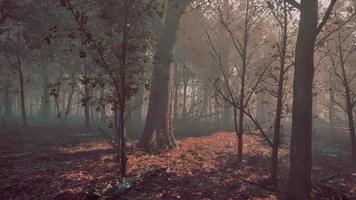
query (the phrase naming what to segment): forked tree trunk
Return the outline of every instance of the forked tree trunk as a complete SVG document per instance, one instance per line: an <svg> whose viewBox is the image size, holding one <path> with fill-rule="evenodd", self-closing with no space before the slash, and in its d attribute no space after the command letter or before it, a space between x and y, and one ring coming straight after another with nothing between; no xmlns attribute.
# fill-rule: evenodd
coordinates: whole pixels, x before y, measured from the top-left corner
<svg viewBox="0 0 356 200"><path fill-rule="evenodd" d="M171 64L173 55L172 54L175 43L180 20L182 14L185 9L188 2L187 0L168 0L166 7L165 18L156 48L156 52L154 57L151 92L150 96L147 116L143 134L139 142L140 147L147 151L155 151L164 148L172 148L176 147L175 139L174 139L172 127L171 104L172 89Z"/></svg>
<svg viewBox="0 0 356 200"><path fill-rule="evenodd" d="M306 200L311 199L311 185L312 151L311 147L312 141L312 114L313 94L314 62L314 49L317 32L318 18L318 0L301 0L301 10L298 36L295 55L294 88L292 127L290 153L290 166L288 188L288 192L287 196L289 200Z"/></svg>

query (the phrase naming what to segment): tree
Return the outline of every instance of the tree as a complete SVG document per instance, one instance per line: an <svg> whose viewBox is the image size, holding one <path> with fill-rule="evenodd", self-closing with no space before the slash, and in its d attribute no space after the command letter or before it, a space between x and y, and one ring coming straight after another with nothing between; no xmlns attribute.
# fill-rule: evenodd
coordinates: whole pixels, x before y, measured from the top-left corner
<svg viewBox="0 0 356 200"><path fill-rule="evenodd" d="M293 108L290 152L290 166L288 186L288 199L292 200L301 199L311 199L311 188L312 150L312 116L313 94L314 62L314 52L316 40L317 37L326 23L337 0L332 0L321 23L318 26L318 0L301 0L300 4L293 0L286 0L300 10L300 17L299 28L296 47L295 56L293 100Z"/></svg>
<svg viewBox="0 0 356 200"><path fill-rule="evenodd" d="M174 46L181 16L185 10L189 0L169 0L166 4L163 21L158 34L153 63L153 68L151 84L151 88L149 100L148 111L143 133L138 145L146 151L156 151L163 148L172 148L176 147L175 139L174 139L172 127L172 114L171 110L172 98L172 73L173 71L171 66Z"/></svg>
<svg viewBox="0 0 356 200"><path fill-rule="evenodd" d="M353 30L348 27L346 29L342 29L337 31L336 35L335 47L335 51L329 52L333 70L332 71L336 78L337 82L344 89L335 91L340 94L343 103L337 101L334 96L333 101L335 103L346 113L347 117L349 131L351 144L352 161L356 163L356 143L355 132L354 109L356 104L355 91L353 90L354 82L354 78L356 74L352 67L347 67L353 64L351 64L350 60L355 51L356 43L352 41L354 38L353 34Z"/></svg>
<svg viewBox="0 0 356 200"><path fill-rule="evenodd" d="M70 0L60 0L61 5L67 9L73 18L77 27L70 31L69 38L72 38L71 33L76 34L82 45L78 55L82 58L86 58L88 54L93 62L103 71L108 79L101 80L88 78L91 84L98 85L99 82L106 81L111 85L113 92L110 96L106 98L108 103L112 105L115 116L115 123L117 131L116 141L117 145L117 152L120 162L120 175L125 178L127 169L126 144L126 127L125 123L127 118L127 102L133 94L137 93L137 80L143 73L142 66L146 63L150 37L147 28L147 16L153 9L152 5L153 1L146 2L141 0L133 1L126 0L118 2L116 1L94 2L85 11L76 5L73 5ZM103 32L98 32L97 28L91 23L97 20L101 20L103 27ZM109 38L109 42L101 39L99 38ZM105 26L108 22L111 26ZM105 84L99 84L102 88ZM99 14L95 13L100 10ZM80 32L75 32L76 29Z"/></svg>
<svg viewBox="0 0 356 200"><path fill-rule="evenodd" d="M261 20L265 13L266 7L260 6L260 1L250 0L245 0L247 1L240 2L236 5L242 10L242 15L236 18L242 20L232 26L233 17L229 18L219 6L217 6L217 13L219 21L222 27L226 32L232 44L238 59L240 63L235 65L232 70L225 70L222 61L222 53L216 46L211 39L209 33L207 33L209 46L211 48L213 57L221 71L223 78L222 82L228 92L221 91L221 89L218 85L219 79L215 84L218 91L223 100L229 102L234 108L235 131L237 135L238 142L237 149L237 160L239 164L242 163L243 155L244 118L246 114L255 124L262 133L270 145L271 143L264 133L259 123L251 113L249 106L251 99L257 88L266 78L266 73L272 62L267 60L261 64L257 60L252 65L252 61L257 58L256 54L264 43L253 37L253 30L257 30L260 28ZM238 75L234 76L238 79L239 91L238 95L236 95L229 81L228 75L234 72ZM252 72L251 67L255 72L255 79L251 84L248 80L248 75ZM240 32L236 31L236 27L242 27Z"/></svg>

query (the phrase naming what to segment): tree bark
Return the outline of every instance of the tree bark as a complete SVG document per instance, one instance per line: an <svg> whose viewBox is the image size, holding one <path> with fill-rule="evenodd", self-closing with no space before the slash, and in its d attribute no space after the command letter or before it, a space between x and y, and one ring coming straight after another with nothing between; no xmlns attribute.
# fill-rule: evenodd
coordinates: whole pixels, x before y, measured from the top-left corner
<svg viewBox="0 0 356 200"><path fill-rule="evenodd" d="M175 43L181 16L188 3L188 0L168 0L166 7L166 14L164 23L157 43L153 66L152 84L147 116L143 134L138 145L147 151L156 151L162 148L172 148L176 147L175 139L174 139L172 127L171 105L172 82L171 71L172 54Z"/></svg>
<svg viewBox="0 0 356 200"><path fill-rule="evenodd" d="M241 84L239 100L240 109L239 110L239 127L238 136L237 157L237 161L239 164L242 163L243 157L243 139L244 129L243 125L244 121L245 101L245 85L246 73L248 62L248 48L249 34L248 30L249 22L249 2L247 2L245 13L244 31L243 40L242 53L241 57L242 61Z"/></svg>
<svg viewBox="0 0 356 200"><path fill-rule="evenodd" d="M313 95L314 61L314 47L317 34L318 18L318 0L301 0L301 7L299 29L295 55L294 89L292 127L290 153L290 166L288 188L288 193L287 195L289 200L306 200L311 199L311 180L312 158L312 151L311 147L312 141L312 117Z"/></svg>
<svg viewBox="0 0 356 200"><path fill-rule="evenodd" d="M283 90L284 86L285 70L286 56L287 50L288 28L288 19L287 2L284 2L283 9L284 16L283 18L282 37L281 48L280 61L279 78L278 82L277 101L275 120L274 128L273 143L272 153L271 176L272 182L275 187L279 186L278 185L278 153L280 144L281 136L281 122L283 106L283 100L284 94Z"/></svg>

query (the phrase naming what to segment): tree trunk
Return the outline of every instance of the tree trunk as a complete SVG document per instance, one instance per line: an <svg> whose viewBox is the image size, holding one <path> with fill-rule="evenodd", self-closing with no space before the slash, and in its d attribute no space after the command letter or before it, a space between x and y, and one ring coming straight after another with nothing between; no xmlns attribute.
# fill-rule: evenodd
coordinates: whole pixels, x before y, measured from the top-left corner
<svg viewBox="0 0 356 200"><path fill-rule="evenodd" d="M335 82L332 77L330 71L329 80L330 84L329 93L329 122L331 130L331 131L335 132L335 99Z"/></svg>
<svg viewBox="0 0 356 200"><path fill-rule="evenodd" d="M277 101L275 120L274 128L273 143L272 153L271 176L272 182L275 187L279 186L278 185L278 154L281 137L281 123L283 104L284 93L283 93L285 73L285 65L287 49L288 29L288 18L287 3L285 0L283 7L284 18L283 22L282 33L281 52L280 57L280 61L279 78L278 82Z"/></svg>
<svg viewBox="0 0 356 200"><path fill-rule="evenodd" d="M10 81L7 79L5 79L4 84L4 119L7 119L11 116L12 112L12 104L10 100Z"/></svg>
<svg viewBox="0 0 356 200"><path fill-rule="evenodd" d="M41 113L42 119L47 120L49 119L51 107L50 106L50 100L49 83L48 65L43 63L42 67L42 71L43 83L42 88L43 86L43 91L41 105Z"/></svg>
<svg viewBox="0 0 356 200"><path fill-rule="evenodd" d="M129 0L124 0L124 8L125 13L124 18L124 22L122 27L123 33L123 40L121 45L120 66L118 71L119 85L119 91L116 91L118 96L118 105L119 111L117 116L118 122L118 132L119 144L120 166L120 173L121 177L126 177L127 166L126 145L126 131L125 124L126 102L126 98L128 94L127 87L127 82L126 78L127 72L127 67L128 45L128 28L127 24L129 24L129 13L130 15L129 6Z"/></svg>
<svg viewBox="0 0 356 200"><path fill-rule="evenodd" d="M312 117L313 95L314 61L314 49L317 32L318 16L318 0L301 0L301 11L298 36L295 55L294 89L292 125L291 137L290 156L290 166L288 188L288 193L287 195L289 200L306 200L311 199L311 180L312 158L312 151L311 147L312 141Z"/></svg>
<svg viewBox="0 0 356 200"><path fill-rule="evenodd" d="M100 102L100 125L104 125L106 121L106 106L105 104L107 103L103 102ZM106 88L102 87L100 89L100 97L101 101L104 101L105 95L105 89Z"/></svg>
<svg viewBox="0 0 356 200"><path fill-rule="evenodd" d="M27 122L26 109L25 93L24 84L24 77L22 69L22 65L20 60L19 53L17 53L17 63L18 61L17 67L19 79L20 88L21 104L22 122L24 127L27 128L28 126Z"/></svg>
<svg viewBox="0 0 356 200"><path fill-rule="evenodd" d="M179 82L180 84L179 79L178 68L178 64L175 64L174 67L174 94L173 96L174 106L173 110L174 114L174 121L173 125L175 126L176 122L178 118L178 105L179 97L178 99L179 95L178 96L179 88Z"/></svg>
<svg viewBox="0 0 356 200"><path fill-rule="evenodd" d="M352 95L350 86L350 82L347 76L347 73L345 67L345 63L346 61L344 57L342 45L341 33L339 31L338 36L338 48L339 52L340 64L342 75L343 80L342 80L345 91L345 97L346 111L350 136L351 145L352 153L352 159L356 164L356 150L355 131L353 109L354 106L352 100Z"/></svg>
<svg viewBox="0 0 356 200"><path fill-rule="evenodd" d="M265 125L266 121L266 111L264 101L265 96L264 92L260 91L258 91L256 95L257 97L256 114L256 119L259 124L261 124L261 126Z"/></svg>
<svg viewBox="0 0 356 200"><path fill-rule="evenodd" d="M242 61L241 84L239 100L240 109L239 112L239 125L238 138L237 159L238 164L242 163L243 157L243 139L244 129L243 125L244 121L245 99L245 83L247 66L248 48L249 33L248 30L249 23L248 19L249 9L249 5L247 5L246 8L244 28L243 42L242 53L242 57L241 55ZM249 4L249 2L246 3Z"/></svg>
<svg viewBox="0 0 356 200"><path fill-rule="evenodd" d="M72 109L72 103L75 90L76 83L75 82L75 76L73 71L71 77L71 82L69 83L70 87L70 90L68 95L67 104L65 110L63 111L64 113L64 115L62 123L64 124L66 121Z"/></svg>
<svg viewBox="0 0 356 200"><path fill-rule="evenodd" d="M223 129L225 130L229 130L231 127L232 111L231 104L229 102L225 101L224 100L223 117ZM229 96L229 93L227 87L225 87L224 94L225 96Z"/></svg>
<svg viewBox="0 0 356 200"><path fill-rule="evenodd" d="M187 105L186 105L187 103L187 90L189 82L189 77L186 71L186 69L184 69L183 74L183 96L182 113L182 121L183 123L186 121L187 109L186 111Z"/></svg>
<svg viewBox="0 0 356 200"><path fill-rule="evenodd" d="M132 114L132 119L135 129L133 130L137 131L142 132L143 126L142 110L142 106L144 102L144 84L142 83L140 83L138 92L137 93L135 96L133 106L134 104L134 110Z"/></svg>
<svg viewBox="0 0 356 200"><path fill-rule="evenodd" d="M86 131L89 131L90 129L90 105L89 107L90 99L90 92L89 85L90 85L88 81L89 77L89 69L88 65L85 65L84 68L84 74L86 81L85 79L84 92L84 96L85 94L83 101L84 99L84 104L85 122L85 127Z"/></svg>
<svg viewBox="0 0 356 200"><path fill-rule="evenodd" d="M147 116L143 134L138 145L147 151L155 151L161 148L172 148L176 146L175 140L173 135L171 115L171 95L172 91L171 70L172 54L175 43L181 15L189 1L186 0L171 0L167 2L165 20L157 43L153 66L152 84Z"/></svg>

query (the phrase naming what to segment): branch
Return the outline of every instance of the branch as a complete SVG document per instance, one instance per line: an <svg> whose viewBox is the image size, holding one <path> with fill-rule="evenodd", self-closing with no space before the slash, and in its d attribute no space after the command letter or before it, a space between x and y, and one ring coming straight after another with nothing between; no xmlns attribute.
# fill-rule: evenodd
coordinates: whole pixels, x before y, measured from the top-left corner
<svg viewBox="0 0 356 200"><path fill-rule="evenodd" d="M292 6L300 10L301 10L301 4L294 0L284 0L287 2Z"/></svg>
<svg viewBox="0 0 356 200"><path fill-rule="evenodd" d="M316 36L319 35L319 34L322 30L324 26L325 26L327 22L330 17L331 14L336 2L336 0L331 0L331 1L323 18L321 22L317 28Z"/></svg>

